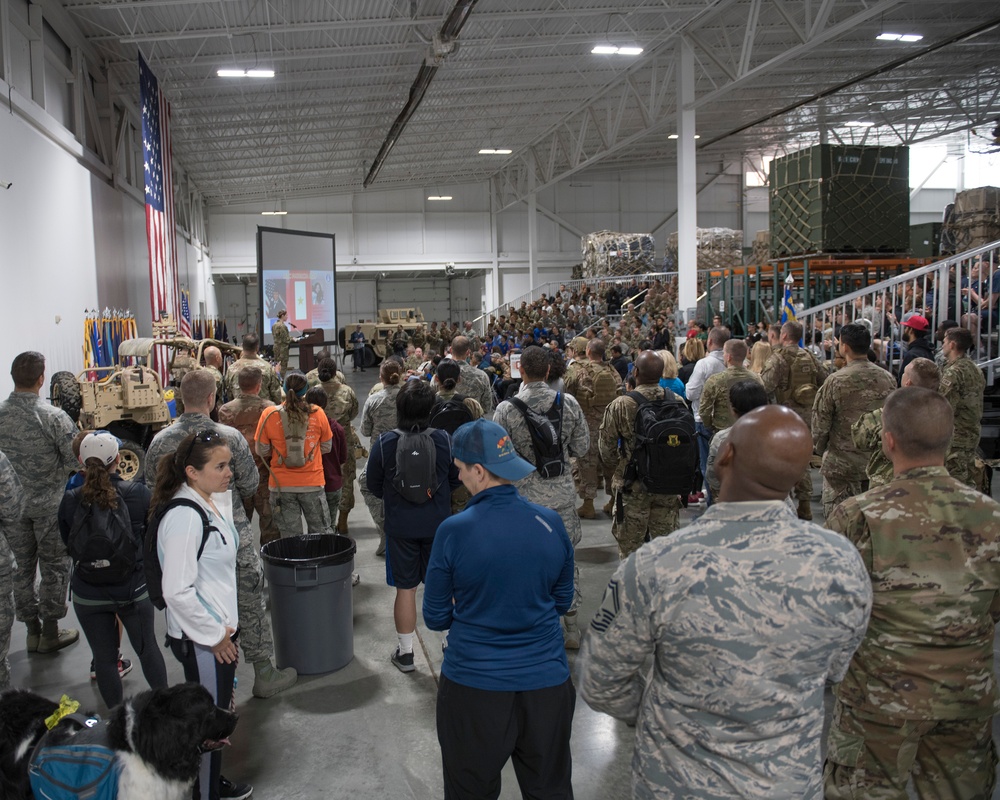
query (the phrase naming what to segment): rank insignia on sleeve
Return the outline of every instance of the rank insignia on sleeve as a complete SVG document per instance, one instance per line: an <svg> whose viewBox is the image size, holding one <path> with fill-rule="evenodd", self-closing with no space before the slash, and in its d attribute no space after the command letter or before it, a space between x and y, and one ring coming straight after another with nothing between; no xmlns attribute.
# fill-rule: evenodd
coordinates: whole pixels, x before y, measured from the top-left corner
<svg viewBox="0 0 1000 800"><path fill-rule="evenodd" d="M616 579L612 579L609 583L604 595L602 603L591 623L591 628L600 633L606 632L617 616L620 610L619 593L619 585Z"/></svg>

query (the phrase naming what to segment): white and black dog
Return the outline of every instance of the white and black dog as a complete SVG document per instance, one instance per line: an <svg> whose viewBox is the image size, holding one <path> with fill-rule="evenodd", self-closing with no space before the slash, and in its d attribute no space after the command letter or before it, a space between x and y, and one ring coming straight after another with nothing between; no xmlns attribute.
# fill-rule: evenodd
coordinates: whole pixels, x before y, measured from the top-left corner
<svg viewBox="0 0 1000 800"><path fill-rule="evenodd" d="M207 689L195 683L185 683L168 688L142 692L112 709L107 718L109 741L119 763L118 800L179 800L190 797L193 784L198 775L202 754L225 746L237 723L238 715L216 707ZM45 720L57 710L58 704L29 691L16 689L0 693L0 798L7 800L30 800L29 765L35 747L47 730Z"/></svg>

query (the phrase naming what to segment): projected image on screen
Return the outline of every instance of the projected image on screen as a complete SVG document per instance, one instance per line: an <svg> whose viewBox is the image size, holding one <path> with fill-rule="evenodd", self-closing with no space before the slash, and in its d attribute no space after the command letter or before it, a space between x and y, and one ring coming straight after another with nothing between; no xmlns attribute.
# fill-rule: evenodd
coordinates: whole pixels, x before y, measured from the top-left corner
<svg viewBox="0 0 1000 800"><path fill-rule="evenodd" d="M263 330L268 342L274 324L280 311L287 311L290 327L300 332L306 329L323 329L331 335L336 331L335 248L333 235L271 228L258 228L258 262Z"/></svg>

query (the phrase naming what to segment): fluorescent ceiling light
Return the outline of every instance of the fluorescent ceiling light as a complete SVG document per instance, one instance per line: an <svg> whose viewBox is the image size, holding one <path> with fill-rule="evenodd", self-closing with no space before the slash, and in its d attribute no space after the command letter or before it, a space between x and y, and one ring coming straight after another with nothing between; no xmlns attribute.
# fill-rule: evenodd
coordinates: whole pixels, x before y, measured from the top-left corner
<svg viewBox="0 0 1000 800"><path fill-rule="evenodd" d="M887 32L882 32L875 38L879 41L899 41L909 43L917 42L922 40L923 36L919 34L903 34Z"/></svg>
<svg viewBox="0 0 1000 800"><path fill-rule="evenodd" d="M626 46L622 47L606 44L596 45L592 50L592 54L597 54L610 55L614 54L628 56L635 56L639 55L643 52L643 48L636 46Z"/></svg>
<svg viewBox="0 0 1000 800"><path fill-rule="evenodd" d="M845 123L846 127L871 127L875 125L875 123L870 121L864 121L852 120Z"/></svg>
<svg viewBox="0 0 1000 800"><path fill-rule="evenodd" d="M918 34L905 34L900 37L900 41L910 43L917 42L922 40L923 36Z"/></svg>
<svg viewBox="0 0 1000 800"><path fill-rule="evenodd" d="M668 135L668 139L671 140L675 140L679 138L678 134L674 133ZM700 134L696 134L692 137L696 140L701 138Z"/></svg>
<svg viewBox="0 0 1000 800"><path fill-rule="evenodd" d="M238 77L265 78L273 78L275 74L273 69L231 69L230 68L217 70L218 77L224 77L229 78Z"/></svg>
<svg viewBox="0 0 1000 800"><path fill-rule="evenodd" d="M444 195L432 195L427 198L430 201L449 201L453 199L452 196Z"/></svg>
<svg viewBox="0 0 1000 800"><path fill-rule="evenodd" d="M283 211L262 211L260 215L267 216L285 216L289 212L281 210Z"/></svg>
<svg viewBox="0 0 1000 800"><path fill-rule="evenodd" d="M512 154L512 149L502 148L497 149L493 148L484 148L477 151L482 155L507 155Z"/></svg>

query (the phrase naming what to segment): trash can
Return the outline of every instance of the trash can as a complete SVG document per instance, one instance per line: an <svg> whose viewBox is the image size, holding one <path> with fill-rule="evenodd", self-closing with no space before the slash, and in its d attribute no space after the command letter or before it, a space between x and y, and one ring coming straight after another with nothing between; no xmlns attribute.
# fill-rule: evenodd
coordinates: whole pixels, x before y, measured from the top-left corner
<svg viewBox="0 0 1000 800"><path fill-rule="evenodd" d="M278 668L293 667L301 674L320 674L335 671L347 665L353 659L353 624L352 575L357 543L349 537L341 535L311 534L285 538L265 544L261 551L270 597L269 604L277 664Z"/></svg>

